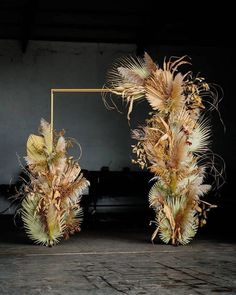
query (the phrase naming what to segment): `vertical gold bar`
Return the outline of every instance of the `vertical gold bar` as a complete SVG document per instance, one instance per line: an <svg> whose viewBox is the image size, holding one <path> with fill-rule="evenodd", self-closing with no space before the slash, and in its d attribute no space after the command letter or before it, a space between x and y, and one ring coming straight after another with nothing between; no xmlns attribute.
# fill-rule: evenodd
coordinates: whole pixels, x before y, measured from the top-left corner
<svg viewBox="0 0 236 295"><path fill-rule="evenodd" d="M51 128L51 139L53 143L53 136L54 120L54 93L52 88L51 91L51 120L50 124Z"/></svg>

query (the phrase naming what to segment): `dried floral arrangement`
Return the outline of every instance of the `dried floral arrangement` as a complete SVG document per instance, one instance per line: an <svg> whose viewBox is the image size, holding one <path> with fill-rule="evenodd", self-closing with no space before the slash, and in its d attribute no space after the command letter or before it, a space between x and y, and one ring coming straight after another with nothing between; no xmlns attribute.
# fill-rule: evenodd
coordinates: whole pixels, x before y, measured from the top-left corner
<svg viewBox="0 0 236 295"><path fill-rule="evenodd" d="M217 108L218 101L216 88L212 90L202 77L194 77L190 71L183 75L178 69L181 65L189 63L186 57L172 58L168 61L164 61L162 68L157 65L146 52L143 59L130 57L123 59L116 63L108 73L108 82L107 87L115 94L121 97L128 105L127 119L129 120L135 102L144 99L150 104L152 111L144 126L132 131L132 137L138 141L133 147L133 153L137 155L133 162L138 164L142 168L147 167L154 175L155 182L150 190L149 199L150 206L155 210L155 219L156 229L152 236L152 242L157 235L166 243L186 245L195 235L199 226L206 224L206 211L215 206L200 199L211 189L211 185L204 183L207 168L212 164L212 160L207 160L210 152L209 144L211 132L208 119L204 117L205 103L210 105L210 109ZM218 170L213 166L216 176L223 172Z"/></svg>
<svg viewBox="0 0 236 295"><path fill-rule="evenodd" d="M65 139L63 131L59 134L54 133L53 140L52 140L50 124L42 119L39 130L40 135L30 135L27 142L27 154L26 161L28 166L27 173L30 180L23 185L23 190L24 196L21 205L20 211L26 231L30 239L39 244L51 246L59 242L62 237L66 239L75 232L80 231L80 227L82 220L82 209L80 206L80 200L82 192L90 183L83 177L79 163L67 155L67 148L71 145L71 141Z"/></svg>

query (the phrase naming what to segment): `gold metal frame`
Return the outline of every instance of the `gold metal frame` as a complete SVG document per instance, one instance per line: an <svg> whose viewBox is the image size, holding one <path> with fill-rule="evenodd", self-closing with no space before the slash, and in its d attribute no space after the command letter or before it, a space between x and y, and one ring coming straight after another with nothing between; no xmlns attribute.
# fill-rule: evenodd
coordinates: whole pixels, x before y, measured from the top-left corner
<svg viewBox="0 0 236 295"><path fill-rule="evenodd" d="M82 89L84 88L73 89L67 88L69 89L63 89L57 88L59 89L51 89L51 116L50 120L51 128L51 138L53 141L53 137L54 119L54 94L57 93L107 93L112 91L109 89L101 88L94 88Z"/></svg>

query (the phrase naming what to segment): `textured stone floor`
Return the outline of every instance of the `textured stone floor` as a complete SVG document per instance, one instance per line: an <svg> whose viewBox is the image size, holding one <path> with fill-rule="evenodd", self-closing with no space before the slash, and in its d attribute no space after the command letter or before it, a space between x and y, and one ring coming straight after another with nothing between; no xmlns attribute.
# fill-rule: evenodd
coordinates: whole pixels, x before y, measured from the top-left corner
<svg viewBox="0 0 236 295"><path fill-rule="evenodd" d="M21 231L8 232L0 238L0 294L14 294L18 295L25 294L64 294L91 294L158 294L162 295L169 294L185 295L202 294L236 294L236 244L202 239L195 239L189 246L174 247L158 243L153 246L150 242L150 234L143 229L109 229L105 228L101 231L93 229L85 229L80 233L52 248L43 247L31 244Z"/></svg>

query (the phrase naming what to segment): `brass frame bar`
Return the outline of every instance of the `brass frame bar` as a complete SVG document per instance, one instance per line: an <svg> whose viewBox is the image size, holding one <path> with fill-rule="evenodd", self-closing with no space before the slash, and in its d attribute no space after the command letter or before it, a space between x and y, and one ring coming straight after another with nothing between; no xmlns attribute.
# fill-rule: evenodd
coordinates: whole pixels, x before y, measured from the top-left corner
<svg viewBox="0 0 236 295"><path fill-rule="evenodd" d="M54 93L105 93L112 92L111 89L101 88L70 88L67 89L59 88L57 89L51 89L51 99L50 97L51 113L50 123L51 129L51 138L53 142L53 137L54 119Z"/></svg>

